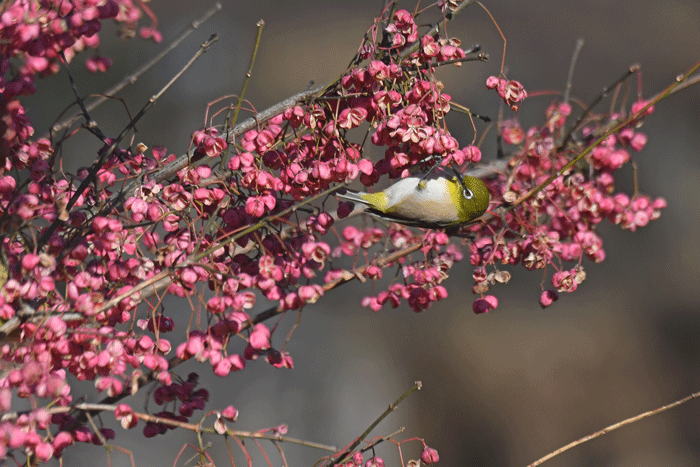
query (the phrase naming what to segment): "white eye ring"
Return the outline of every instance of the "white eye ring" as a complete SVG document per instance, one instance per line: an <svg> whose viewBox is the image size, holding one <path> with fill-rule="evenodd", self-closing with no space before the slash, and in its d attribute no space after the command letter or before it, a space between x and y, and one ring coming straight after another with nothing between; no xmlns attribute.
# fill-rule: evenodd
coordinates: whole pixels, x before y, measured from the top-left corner
<svg viewBox="0 0 700 467"><path fill-rule="evenodd" d="M463 191L463 195L465 199L469 200L473 198L474 196L474 194L470 189L466 188Z"/></svg>

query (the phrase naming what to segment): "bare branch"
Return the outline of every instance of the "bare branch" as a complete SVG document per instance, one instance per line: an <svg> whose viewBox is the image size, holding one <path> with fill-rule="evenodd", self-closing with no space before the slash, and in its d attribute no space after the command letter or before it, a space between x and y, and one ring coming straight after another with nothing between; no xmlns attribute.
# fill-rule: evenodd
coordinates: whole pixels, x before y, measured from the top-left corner
<svg viewBox="0 0 700 467"><path fill-rule="evenodd" d="M175 37L163 50L132 73L126 76L120 81L112 87L101 93L102 95L85 106L88 111L92 111L107 100L109 96L113 96L128 85L135 84L140 76L154 66L161 60L171 52L187 37L215 14L223 8L221 2L216 2L214 6L208 10L200 17L191 22L189 26ZM82 114L77 113L52 126L50 133L55 133L67 127ZM48 138L49 134L42 136Z"/></svg>
<svg viewBox="0 0 700 467"><path fill-rule="evenodd" d="M650 411L645 412L635 416L609 426L601 430L586 436L566 445L528 465L527 467L535 467L574 447L618 429L636 422L645 419L681 405L700 396L700 392L696 392L686 397L669 404Z"/></svg>

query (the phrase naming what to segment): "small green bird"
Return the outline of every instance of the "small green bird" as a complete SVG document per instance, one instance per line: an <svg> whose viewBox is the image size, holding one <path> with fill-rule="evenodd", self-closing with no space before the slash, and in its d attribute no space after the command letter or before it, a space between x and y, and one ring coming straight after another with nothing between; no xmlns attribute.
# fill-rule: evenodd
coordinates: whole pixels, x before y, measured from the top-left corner
<svg viewBox="0 0 700 467"><path fill-rule="evenodd" d="M375 193L357 192L349 190L337 196L367 206L366 212L380 218L405 225L422 228L441 229L457 227L481 216L487 209L490 197L489 191L481 179L465 175L461 183L456 176L449 178L442 176L425 180L419 177L411 176L400 180L383 191Z"/></svg>

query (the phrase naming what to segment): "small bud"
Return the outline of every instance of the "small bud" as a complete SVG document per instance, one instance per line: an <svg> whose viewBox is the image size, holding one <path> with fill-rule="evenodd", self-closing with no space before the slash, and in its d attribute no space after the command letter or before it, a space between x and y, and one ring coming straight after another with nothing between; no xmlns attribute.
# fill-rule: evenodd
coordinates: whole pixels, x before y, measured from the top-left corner
<svg viewBox="0 0 700 467"><path fill-rule="evenodd" d="M435 463L439 461L439 457L438 453L435 449L428 447L426 447L423 451L421 455L421 459L424 463L428 464L432 464Z"/></svg>

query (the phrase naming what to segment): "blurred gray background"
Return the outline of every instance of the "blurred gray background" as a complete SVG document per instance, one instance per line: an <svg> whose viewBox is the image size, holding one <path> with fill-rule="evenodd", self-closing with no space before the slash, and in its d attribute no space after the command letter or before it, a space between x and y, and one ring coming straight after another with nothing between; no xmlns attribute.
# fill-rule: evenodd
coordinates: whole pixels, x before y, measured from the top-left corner
<svg viewBox="0 0 700 467"><path fill-rule="evenodd" d="M478 317L471 312L471 268L466 261L454 268L447 284L450 298L417 315L405 307L373 313L360 306L360 298L371 293L370 285L351 284L334 291L316 305L308 306L288 347L297 365L293 371L276 370L260 360L224 380L202 371L212 395L208 408L233 404L242 411L235 428L253 430L287 422L290 436L343 446L359 434L416 379L425 384L378 427L373 435L384 435L406 426L404 437L420 436L439 451L442 466L523 466L569 442L611 424L700 390L699 248L698 244L699 206L700 89L696 86L661 102L643 127L650 143L637 155L641 191L669 200L662 217L634 234L606 224L601 229L608 258L603 264L585 264L589 277L578 289L543 312L538 305L540 274L513 269L512 283L492 289L501 302L498 310ZM305 88L309 82L326 83L342 73L381 6L379 1L246 1L224 2L224 9L136 84L121 94L133 115L186 61L210 34L219 33L220 41L188 71L142 120L136 140L149 145L166 145L169 153L183 154L193 130L202 126L207 102L240 91L260 18L266 25L247 97L259 111ZM508 40L507 63L510 78L520 80L529 92L563 90L576 39L585 39L573 82L573 95L588 103L633 63L641 63L644 95L654 95L700 58L700 3L695 0L662 1L565 1L509 2L485 0ZM545 464L549 466L694 466L700 464L700 401L691 403L612 433L574 449ZM479 42L492 60L441 69L438 75L454 99L478 113L496 116L498 101L484 86L486 76L499 73L502 45L499 35L483 10L473 5L448 27L466 45ZM163 46L134 39L124 47L106 27L101 51L116 63L106 75L92 75L72 66L82 93L100 92L160 51ZM122 446L133 450L138 465L170 465L182 444L196 439L184 431L146 441L139 434L116 429ZM40 135L72 99L63 73L39 83L41 96L25 100ZM157 0L149 3L159 18L165 44L213 3L209 1ZM129 120L117 102L105 104L95 116L103 128L115 135ZM543 111L554 97L545 95L526 100L519 115L526 126L543 122ZM66 465L106 465L104 449L88 446L69 452ZM284 444L289 465L311 465L323 452ZM464 145L473 138L468 123L452 119L451 129ZM377 451L391 465L398 465L395 446L385 443ZM226 466L225 445L213 438L212 456ZM631 169L626 167L617 187L631 193ZM416 458L420 451L416 443L405 445L404 458ZM275 466L283 464L273 446L263 443ZM125 455L114 452L111 465L130 465ZM76 150L86 142L96 148L95 140L75 138L70 142ZM492 132L484 149L485 161L493 157ZM67 160L69 171L88 162ZM234 445L237 465L245 463ZM401 6L412 11L415 3L404 1ZM283 323L290 326L297 316L287 316ZM47 104L45 89L57 100ZM266 465L258 453L254 465Z"/></svg>

